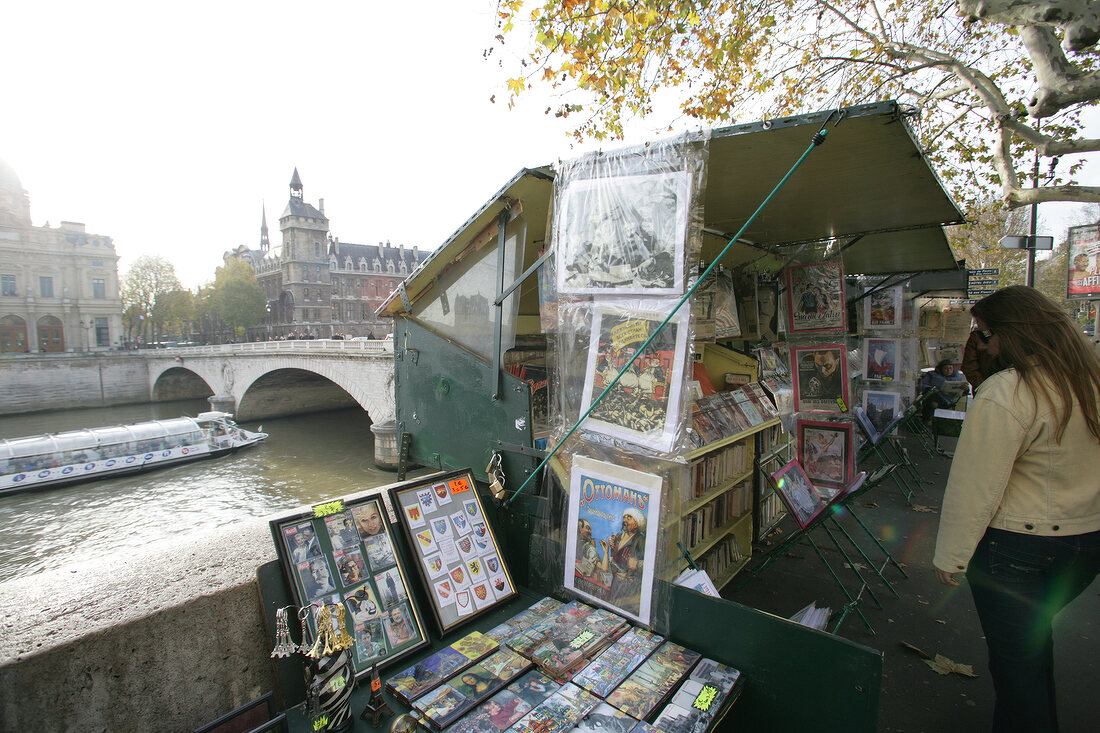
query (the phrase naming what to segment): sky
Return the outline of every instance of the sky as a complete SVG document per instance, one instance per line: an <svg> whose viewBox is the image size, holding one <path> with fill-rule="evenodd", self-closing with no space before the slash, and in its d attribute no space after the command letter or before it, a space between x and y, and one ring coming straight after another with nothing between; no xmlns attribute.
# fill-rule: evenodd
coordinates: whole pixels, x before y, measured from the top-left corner
<svg viewBox="0 0 1100 733"><path fill-rule="evenodd" d="M4 111L0 113L0 157L13 167L29 195L34 225L84 222L88 232L113 237L121 275L140 254L161 255L173 263L184 286L192 288L212 280L225 252L242 244L258 248L262 206L275 244L293 170L298 169L309 204L323 199L333 237L364 245L384 241L433 251L519 170L572 158L599 147L573 141L568 122L543 113L559 101L543 91L530 94L509 111L505 83L521 50L522 33L511 33L507 47L496 44L495 0L424 0L410 4L339 0L308 2L228 0L170 4L126 1L10 0L0 10ZM665 134L668 118L634 124L626 142L638 142Z"/></svg>

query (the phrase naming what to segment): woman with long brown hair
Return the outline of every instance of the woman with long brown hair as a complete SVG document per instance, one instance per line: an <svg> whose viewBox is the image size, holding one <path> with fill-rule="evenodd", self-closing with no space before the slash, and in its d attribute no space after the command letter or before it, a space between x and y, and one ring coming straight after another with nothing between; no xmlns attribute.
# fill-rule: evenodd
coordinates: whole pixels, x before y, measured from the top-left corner
<svg viewBox="0 0 1100 733"><path fill-rule="evenodd" d="M1062 308L1033 288L1011 285L981 300L971 310L978 338L998 370L982 382L968 410L951 469L942 509L934 563L940 582L956 587L956 574L965 571L987 643L990 669L996 694L993 731L1058 731L1054 685L1052 624L1054 617L1092 582L1100 571L1100 361Z"/></svg>

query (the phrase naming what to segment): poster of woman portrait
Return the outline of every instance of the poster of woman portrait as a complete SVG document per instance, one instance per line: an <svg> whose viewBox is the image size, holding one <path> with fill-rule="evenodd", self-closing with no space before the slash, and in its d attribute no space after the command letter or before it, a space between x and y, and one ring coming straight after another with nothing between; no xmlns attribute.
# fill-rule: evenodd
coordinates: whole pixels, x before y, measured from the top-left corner
<svg viewBox="0 0 1100 733"><path fill-rule="evenodd" d="M815 421L798 419L796 423L799 460L808 478L827 501L852 483L854 475L854 461L853 454L854 426L850 423Z"/></svg>
<svg viewBox="0 0 1100 733"><path fill-rule="evenodd" d="M789 266L785 271L787 291L787 306L789 334L844 330L846 310L844 295L844 279L841 260Z"/></svg>
<svg viewBox="0 0 1100 733"><path fill-rule="evenodd" d="M870 328L892 328L901 326L903 299L903 290L900 285L871 291L864 299L865 307L865 327Z"/></svg>
<svg viewBox="0 0 1100 733"><path fill-rule="evenodd" d="M795 411L847 412L849 403L849 387L847 355L844 344L828 344L819 346L791 347Z"/></svg>
<svg viewBox="0 0 1100 733"><path fill-rule="evenodd" d="M684 283L684 249L687 231L690 188L689 174L682 170L652 173L570 180L557 194L555 220L558 294L618 294L681 295Z"/></svg>
<svg viewBox="0 0 1100 733"><path fill-rule="evenodd" d="M864 342L864 355L863 378L870 381L892 382L897 380L899 375L900 347L901 342L897 339L889 339L867 338Z"/></svg>
<svg viewBox="0 0 1100 733"><path fill-rule="evenodd" d="M650 623L658 533L656 529L660 514L662 478L657 476L575 455L571 471L564 585L585 598L644 624Z"/></svg>
<svg viewBox="0 0 1100 733"><path fill-rule="evenodd" d="M793 460L771 476L779 494L800 527L804 530L826 507L828 502L814 487L798 460Z"/></svg>
<svg viewBox="0 0 1100 733"><path fill-rule="evenodd" d="M688 332L686 326L688 306L683 306L658 333L658 328L667 316L659 310L645 311L627 310L617 306L601 305L595 309L581 408L582 415L608 387L613 384L583 423L583 428L662 451L671 451L676 438L684 376ZM648 345L644 344L656 331L656 335ZM615 381L623 367L627 370Z"/></svg>

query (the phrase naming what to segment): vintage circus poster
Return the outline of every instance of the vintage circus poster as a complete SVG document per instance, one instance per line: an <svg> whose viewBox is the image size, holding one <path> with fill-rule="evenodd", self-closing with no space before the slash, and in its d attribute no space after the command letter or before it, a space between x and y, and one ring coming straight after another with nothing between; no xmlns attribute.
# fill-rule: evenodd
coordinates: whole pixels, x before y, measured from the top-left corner
<svg viewBox="0 0 1100 733"><path fill-rule="evenodd" d="M582 415L610 384L614 383L583 424L584 429L598 432L639 445L666 452L672 450L676 436L684 381L685 357L687 347L686 306L682 307L659 332L666 315L659 311L634 311L605 305L597 307L594 316L581 408ZM625 366L627 371L615 382L616 377ZM646 347L645 342L656 332L656 336Z"/></svg>
<svg viewBox="0 0 1100 733"><path fill-rule="evenodd" d="M844 280L841 260L835 260L808 264L791 266L786 269L789 330L790 334L844 330L846 309L844 297Z"/></svg>
<svg viewBox="0 0 1100 733"><path fill-rule="evenodd" d="M643 624L649 624L657 555L662 479L656 476L575 455L571 471L568 532L566 545L565 586L585 598Z"/></svg>

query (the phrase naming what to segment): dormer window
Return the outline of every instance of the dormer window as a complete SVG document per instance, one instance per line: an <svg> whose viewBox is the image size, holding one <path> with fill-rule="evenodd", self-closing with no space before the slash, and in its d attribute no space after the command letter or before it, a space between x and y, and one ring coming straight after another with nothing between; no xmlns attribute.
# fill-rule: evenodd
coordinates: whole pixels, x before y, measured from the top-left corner
<svg viewBox="0 0 1100 733"><path fill-rule="evenodd" d="M387 261L387 272L391 274L395 272L394 264L392 260Z"/></svg>
<svg viewBox="0 0 1100 733"><path fill-rule="evenodd" d="M344 269L348 271L353 270L353 264L352 260L349 255L345 260Z"/></svg>

